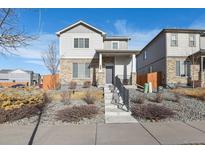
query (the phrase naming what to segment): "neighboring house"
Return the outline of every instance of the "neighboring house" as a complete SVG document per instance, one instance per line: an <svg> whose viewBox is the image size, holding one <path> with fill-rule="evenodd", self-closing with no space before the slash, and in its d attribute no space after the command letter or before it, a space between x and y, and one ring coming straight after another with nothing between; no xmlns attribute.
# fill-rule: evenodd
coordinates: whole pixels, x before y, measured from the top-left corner
<svg viewBox="0 0 205 154"><path fill-rule="evenodd" d="M4 69L0 70L0 83L23 83L27 85L39 84L40 78L40 74L37 74L32 71L23 70L19 69L14 70L8 69Z"/></svg>
<svg viewBox="0 0 205 154"><path fill-rule="evenodd" d="M76 23L65 28L56 33L59 38L60 50L60 80L62 86L67 86L70 81L75 81L79 84L83 84L83 82L89 80L95 85L96 84L100 85L114 83L115 81L115 77L117 76L121 79L123 83L128 84L136 84L136 56L139 52L136 50L128 50L128 42L130 39L129 37L121 36L107 36L106 33L82 21Z"/></svg>
<svg viewBox="0 0 205 154"><path fill-rule="evenodd" d="M184 85L190 84L190 85L194 82L198 86L204 86L205 76L204 77L205 65L205 59L204 61L205 53L205 39L204 30L180 29L163 29L155 38L142 49L140 53L137 57L137 72L139 75L144 74L151 72L161 72L162 85L171 85L175 84L180 83Z"/></svg>

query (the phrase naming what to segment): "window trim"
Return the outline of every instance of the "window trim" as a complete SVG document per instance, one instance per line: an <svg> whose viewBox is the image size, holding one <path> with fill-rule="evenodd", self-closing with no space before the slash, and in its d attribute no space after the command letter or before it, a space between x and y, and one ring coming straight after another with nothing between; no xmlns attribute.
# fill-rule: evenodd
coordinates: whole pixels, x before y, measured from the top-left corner
<svg viewBox="0 0 205 154"><path fill-rule="evenodd" d="M114 50L119 50L119 41L112 41L111 44L111 48ZM117 49L114 49L113 47L113 43L117 43Z"/></svg>
<svg viewBox="0 0 205 154"><path fill-rule="evenodd" d="M181 60L176 60L175 67L176 65L175 69L176 73L176 77L189 77L190 76L191 72L189 72L190 74L188 74L188 67L191 63L189 62L191 61ZM177 62L179 62L179 76L177 73ZM180 73L183 72L181 70L182 66L184 70L183 69L184 73L185 74Z"/></svg>
<svg viewBox="0 0 205 154"><path fill-rule="evenodd" d="M171 33L170 46L173 47L177 47L178 45L178 34L176 33ZM171 43L175 40L172 40L173 35L174 36L176 36L176 44Z"/></svg>
<svg viewBox="0 0 205 154"><path fill-rule="evenodd" d="M91 73L90 67L88 67L89 69L89 75L90 77L82 77L84 78L79 77L73 77L73 73L74 75L73 70L73 64L77 64L78 70L79 72L79 64L83 64L85 68L85 66L87 64L89 64L89 62L77 63L79 62L73 62L72 65L72 79L77 80L82 80L86 79L84 80L91 79ZM85 69L84 76L86 75L86 69ZM78 74L76 75L78 76Z"/></svg>
<svg viewBox="0 0 205 154"><path fill-rule="evenodd" d="M143 60L146 60L147 58L147 51L146 49L143 53Z"/></svg>
<svg viewBox="0 0 205 154"><path fill-rule="evenodd" d="M89 49L90 47L90 38L86 37L87 38L84 37L74 37L73 40L74 41L73 44L73 48L76 49ZM83 47L79 47L80 45L80 41L78 40L83 39L83 40L82 44L83 42ZM86 43L86 39L88 39L88 47L86 47L86 45L84 44L86 44L85 41ZM75 47L75 41L77 38L77 47Z"/></svg>
<svg viewBox="0 0 205 154"><path fill-rule="evenodd" d="M189 34L189 43L189 47L196 47L196 35L194 34ZM191 43L191 39L190 38L193 37L194 41L193 39L194 44L192 46Z"/></svg>

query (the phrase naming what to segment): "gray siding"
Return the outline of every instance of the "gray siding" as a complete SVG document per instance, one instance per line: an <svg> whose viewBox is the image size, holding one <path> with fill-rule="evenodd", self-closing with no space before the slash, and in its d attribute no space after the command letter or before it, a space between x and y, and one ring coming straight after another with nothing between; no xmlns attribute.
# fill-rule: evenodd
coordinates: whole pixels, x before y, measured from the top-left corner
<svg viewBox="0 0 205 154"><path fill-rule="evenodd" d="M153 68L153 72L155 71L159 71L165 73L166 71L166 63L165 59L166 55L166 41L164 33L163 35L162 33L159 37L154 40L151 44L141 51L141 52L137 57L137 70L138 74L144 74L149 72L149 67L152 66ZM144 52L146 51L147 58L145 60L144 57Z"/></svg>

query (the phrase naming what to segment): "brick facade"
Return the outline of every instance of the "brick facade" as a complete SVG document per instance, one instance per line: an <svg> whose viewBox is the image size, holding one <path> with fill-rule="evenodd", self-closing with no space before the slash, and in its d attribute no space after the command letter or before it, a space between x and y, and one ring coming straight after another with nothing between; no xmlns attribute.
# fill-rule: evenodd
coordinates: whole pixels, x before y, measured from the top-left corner
<svg viewBox="0 0 205 154"><path fill-rule="evenodd" d="M199 81L200 66L199 64L191 65L191 79L187 77L176 76L176 61L184 61L188 58L186 57L170 57L169 58L168 57L166 62L167 70L167 84L174 83L174 84L178 83L185 84L191 84L193 79L196 81Z"/></svg>
<svg viewBox="0 0 205 154"><path fill-rule="evenodd" d="M82 85L85 81L91 81L92 84L98 84L100 85L105 83L105 65L109 63L110 64L114 64L114 57L103 57L102 65L103 67L102 72L99 72L99 59L84 59L86 58L80 59L70 59L62 58L60 61L60 79L61 85L68 85L70 81L74 81L77 82L78 85ZM89 63L90 71L90 78L88 79L73 79L72 66L73 63Z"/></svg>

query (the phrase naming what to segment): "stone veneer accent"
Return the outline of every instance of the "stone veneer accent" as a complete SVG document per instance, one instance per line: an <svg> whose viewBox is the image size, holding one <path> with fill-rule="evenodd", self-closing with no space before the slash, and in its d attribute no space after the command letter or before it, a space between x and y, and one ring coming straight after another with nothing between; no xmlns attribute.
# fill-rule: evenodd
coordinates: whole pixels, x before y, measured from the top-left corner
<svg viewBox="0 0 205 154"><path fill-rule="evenodd" d="M177 84L175 83L188 84L188 83L191 84L194 76L194 80L196 81L200 80L199 79L200 66L198 64L196 65L191 65L191 74L192 78L191 79L187 79L189 78L187 77L176 76L176 61L180 61L180 60L182 61L183 59L183 61L187 59L186 57L168 57L167 60L167 81L168 85L169 83L173 83Z"/></svg>
<svg viewBox="0 0 205 154"><path fill-rule="evenodd" d="M136 85L137 77L137 73L135 72L131 72L131 85Z"/></svg>
<svg viewBox="0 0 205 154"><path fill-rule="evenodd" d="M68 85L70 81L74 81L77 82L78 85L82 85L85 81L91 81L93 85L94 84L104 84L105 82L105 64L107 63L111 64L110 63L114 64L114 57L103 57L103 61L102 62L103 68L102 72L99 72L99 59L95 58L91 59L87 59L83 58L82 59L78 58L73 59L67 58L61 58L60 61L60 79L61 85ZM72 76L72 64L74 63L89 63L90 65L90 78L88 79L73 79Z"/></svg>

